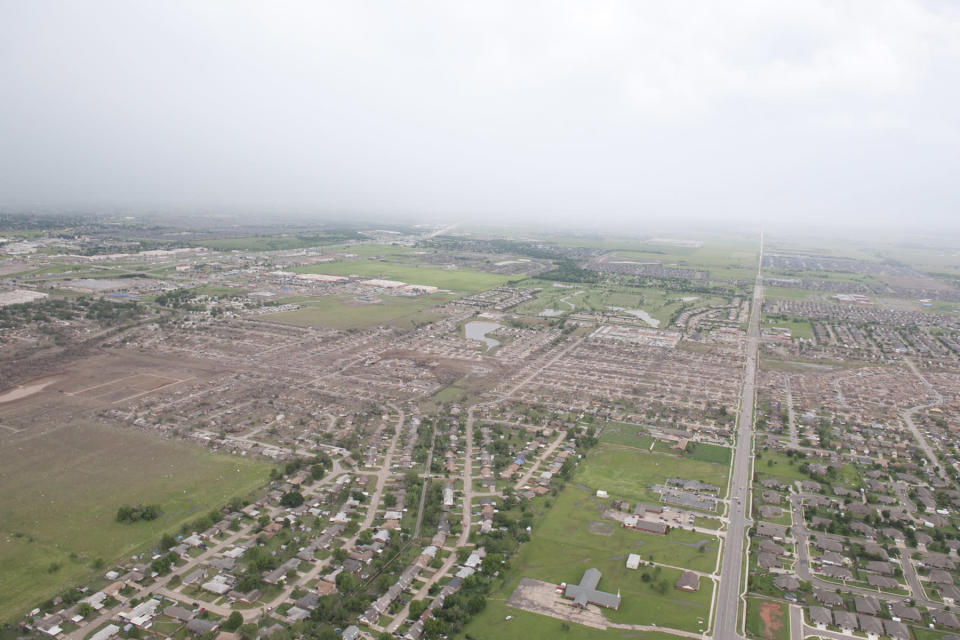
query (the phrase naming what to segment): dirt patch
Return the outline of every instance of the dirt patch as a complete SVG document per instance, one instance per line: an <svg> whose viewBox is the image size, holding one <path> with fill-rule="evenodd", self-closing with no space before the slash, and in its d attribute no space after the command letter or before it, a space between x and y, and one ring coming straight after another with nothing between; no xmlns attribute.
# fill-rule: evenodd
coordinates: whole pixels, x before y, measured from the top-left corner
<svg viewBox="0 0 960 640"><path fill-rule="evenodd" d="M42 381L27 385L22 385L4 393L0 394L0 403L12 402L31 395L40 391L57 380L56 378Z"/></svg>
<svg viewBox="0 0 960 640"><path fill-rule="evenodd" d="M556 585L529 578L523 577L506 604L512 607L599 629L606 629L609 625L596 605L589 605L584 609L576 607L556 591Z"/></svg>
<svg viewBox="0 0 960 640"><path fill-rule="evenodd" d="M783 610L781 606L777 604L765 602L760 605L759 614L764 626L762 633L765 640L773 640L777 637L777 633L783 626Z"/></svg>
<svg viewBox="0 0 960 640"><path fill-rule="evenodd" d="M946 291L953 289L949 284L928 276L923 275L913 276L900 276L886 275L878 278L893 287L900 287L912 289L922 289Z"/></svg>
<svg viewBox="0 0 960 640"><path fill-rule="evenodd" d="M611 536L614 531L614 527L612 523L599 521L593 521L588 526L588 530L593 534L605 536Z"/></svg>

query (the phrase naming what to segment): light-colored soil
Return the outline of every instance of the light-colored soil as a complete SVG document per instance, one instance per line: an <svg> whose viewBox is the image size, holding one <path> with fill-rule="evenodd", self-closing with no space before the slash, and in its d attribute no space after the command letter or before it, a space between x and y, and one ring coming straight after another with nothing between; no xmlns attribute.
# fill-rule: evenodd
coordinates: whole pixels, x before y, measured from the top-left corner
<svg viewBox="0 0 960 640"><path fill-rule="evenodd" d="M783 627L783 613L782 609L779 605L772 603L761 603L760 608L759 615L764 624L764 638L771 640L777 637L777 632Z"/></svg>
<svg viewBox="0 0 960 640"><path fill-rule="evenodd" d="M599 629L606 629L609 625L597 606L590 605L585 609L577 608L555 591L557 585L523 577L508 601L508 606Z"/></svg>

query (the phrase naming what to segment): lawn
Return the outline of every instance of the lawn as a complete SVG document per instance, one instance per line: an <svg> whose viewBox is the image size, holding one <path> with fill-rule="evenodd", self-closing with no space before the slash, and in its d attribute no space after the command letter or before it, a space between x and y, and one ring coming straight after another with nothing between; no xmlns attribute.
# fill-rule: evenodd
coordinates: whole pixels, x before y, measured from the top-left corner
<svg viewBox="0 0 960 640"><path fill-rule="evenodd" d="M699 620L708 621L713 582L702 578L700 591L693 593L681 592L672 587L681 571L668 568L629 570L624 566L628 553L638 553L645 559L709 572L715 569L718 543L715 538L683 530L672 530L665 536L641 533L617 526L597 527L606 502L598 500L592 492L570 483L554 501L553 505L534 527L531 541L523 545L511 562L512 567L488 599L488 608L467 626L465 632L476 638L514 638L547 637L531 630L539 619L545 628L563 629L561 621L520 611L506 606L505 602L523 576L550 582L579 582L586 568L595 567L603 573L599 588L622 593L622 604L618 611L604 610L605 616L614 623L657 625L697 632L700 628ZM603 463L593 458L582 466L596 466ZM571 623L570 629L581 633L586 629ZM649 572L652 580L645 582L642 578L643 572ZM519 624L504 619L511 614ZM618 633L608 632L613 637L620 637Z"/></svg>
<svg viewBox="0 0 960 640"><path fill-rule="evenodd" d="M779 317L763 314L761 322L762 328L781 328L790 330L792 338L797 338L812 339L813 335L812 325L807 319L794 317L789 317L786 319Z"/></svg>
<svg viewBox="0 0 960 640"><path fill-rule="evenodd" d="M604 508L608 506L610 501L596 498L593 493L572 484L557 497L553 506L536 530L535 544L527 545L520 552L526 554L526 563L533 565L555 565L560 557L578 566L579 561L572 552L563 551L567 545L597 562L612 560L622 566L628 553L638 553L646 560L708 572L716 568L717 542L713 537L681 529L673 529L665 536L643 533L617 526L612 521L607 536L593 532ZM553 578L532 575L537 578L549 580Z"/></svg>
<svg viewBox="0 0 960 640"><path fill-rule="evenodd" d="M732 450L728 447L706 443L692 443L688 445L686 456L694 460L729 466L732 455Z"/></svg>
<svg viewBox="0 0 960 640"><path fill-rule="evenodd" d="M638 632L613 629L602 630L565 622L561 620L510 607L506 603L509 593L488 598L485 610L468 624L458 638L469 636L478 640L554 640L561 637L565 640L623 639L642 640L677 640L677 636L663 633Z"/></svg>
<svg viewBox="0 0 960 640"><path fill-rule="evenodd" d="M263 319L303 326L313 326L340 329L363 328L379 325L388 325L404 328L409 328L429 322L438 316L427 311L449 299L449 294L436 294L429 296L406 297L398 296L382 296L379 303L365 303L346 296L327 296L299 302L302 306L298 310L262 315Z"/></svg>
<svg viewBox="0 0 960 640"><path fill-rule="evenodd" d="M245 494L266 483L268 464L216 454L180 443L161 440L139 432L115 429L88 423L77 423L0 449L0 546L0 621L10 621L55 593L90 576L94 559L102 558L107 566L151 546L164 532L179 532L180 525L223 505L232 497ZM116 523L115 514L118 506L138 503L159 505L163 515L155 521L130 524Z"/></svg>
<svg viewBox="0 0 960 640"><path fill-rule="evenodd" d="M803 480L810 479L809 475L801 472L799 468L804 461L768 451L758 454L755 464L755 480L758 482L768 477L776 478L788 483L792 483L797 480Z"/></svg>
<svg viewBox="0 0 960 640"><path fill-rule="evenodd" d="M443 289L472 293L487 290L506 283L517 277L464 269L452 269L432 268L369 260L346 260L330 263L298 267L292 270L299 273L322 273L336 275L349 275L402 281L411 284L436 286Z"/></svg>
<svg viewBox="0 0 960 640"><path fill-rule="evenodd" d="M696 479L719 487L721 498L725 492L729 466L696 460L689 457L647 452L614 444L601 443L589 456L590 464L580 465L574 480L593 489L605 489L611 497L624 499L634 502L655 502L659 498L649 487L661 483L672 477Z"/></svg>
<svg viewBox="0 0 960 640"><path fill-rule="evenodd" d="M603 430L600 436L601 442L606 443L617 444L649 450L656 440L648 435L644 435L645 431L644 427L636 424L612 421L603 424Z"/></svg>

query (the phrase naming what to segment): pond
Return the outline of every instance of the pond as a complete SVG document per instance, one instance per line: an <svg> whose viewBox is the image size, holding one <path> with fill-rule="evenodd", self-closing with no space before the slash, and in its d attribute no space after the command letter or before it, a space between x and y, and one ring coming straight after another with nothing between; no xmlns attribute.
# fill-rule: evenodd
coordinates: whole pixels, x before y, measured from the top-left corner
<svg viewBox="0 0 960 640"><path fill-rule="evenodd" d="M485 342L488 350L500 344L498 340L487 337L487 334L504 326L496 322L476 321L466 322L465 328L466 338L472 340L479 340Z"/></svg>
<svg viewBox="0 0 960 640"><path fill-rule="evenodd" d="M640 309L627 309L620 307L608 306L609 309L623 312L630 315L641 319L650 326L655 328L659 327L660 321L652 316L644 310Z"/></svg>

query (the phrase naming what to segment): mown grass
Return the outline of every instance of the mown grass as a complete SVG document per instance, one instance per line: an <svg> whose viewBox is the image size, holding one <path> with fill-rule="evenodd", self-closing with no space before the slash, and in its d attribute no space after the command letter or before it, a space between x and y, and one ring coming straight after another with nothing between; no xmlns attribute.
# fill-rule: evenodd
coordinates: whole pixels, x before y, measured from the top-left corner
<svg viewBox="0 0 960 640"><path fill-rule="evenodd" d="M602 443L590 454L591 464L581 466L576 476L576 481L593 489L607 490L611 497L635 501L649 502L658 500L658 495L648 488L674 477L696 479L719 487L721 498L726 488L729 466L673 455L645 452L641 450L610 444Z"/></svg>
<svg viewBox="0 0 960 640"><path fill-rule="evenodd" d="M654 443L654 438L645 434L644 427L636 424L612 421L603 424L603 430L600 437L601 442L606 443L617 444L649 450Z"/></svg>
<svg viewBox="0 0 960 640"><path fill-rule="evenodd" d="M576 479L555 500L553 505L534 527L531 541L523 545L511 562L511 568L488 599L488 608L466 627L465 633L477 638L511 638L544 637L537 628L538 622L545 629L565 629L559 620L520 611L505 604L522 577L528 577L552 583L579 582L586 568L595 567L603 573L599 588L615 592L620 591L622 599L619 611L604 610L604 616L617 623L661 626L697 632L708 619L712 582L702 578L700 591L693 593L681 592L673 587L681 571L667 568L630 570L624 566L628 553L639 553L643 559L710 572L715 568L718 544L715 538L683 530L671 530L667 536L640 533L611 524L605 531L608 535L592 532L606 505L589 491L577 486ZM598 631L569 623L570 632L587 634L573 637L597 637ZM592 456L581 467L604 464ZM649 573L649 582L643 580L643 573ZM507 615L514 616L514 620L505 621Z"/></svg>
<svg viewBox="0 0 960 640"><path fill-rule="evenodd" d="M790 330L792 338L797 338L812 339L813 335L813 331L812 326L809 320L803 318L793 317L789 317L785 319L779 317L763 314L760 325L764 328L782 328Z"/></svg>
<svg viewBox="0 0 960 640"><path fill-rule="evenodd" d="M732 455L731 448L707 443L690 443L688 446L686 456L694 460L722 465L726 466L730 464Z"/></svg>
<svg viewBox="0 0 960 640"><path fill-rule="evenodd" d="M803 480L810 479L808 474L803 473L799 468L804 461L767 451L763 451L755 462L755 478L758 482L769 477L776 478L787 483L791 483L797 480Z"/></svg>
<svg viewBox="0 0 960 640"><path fill-rule="evenodd" d="M560 638L567 640L592 640L596 639L611 640L677 640L677 636L666 633L610 629L602 630L563 621L559 619L537 614L508 606L506 600L509 594L488 598L485 610L468 624L457 638L471 637L480 640L556 640Z"/></svg>

